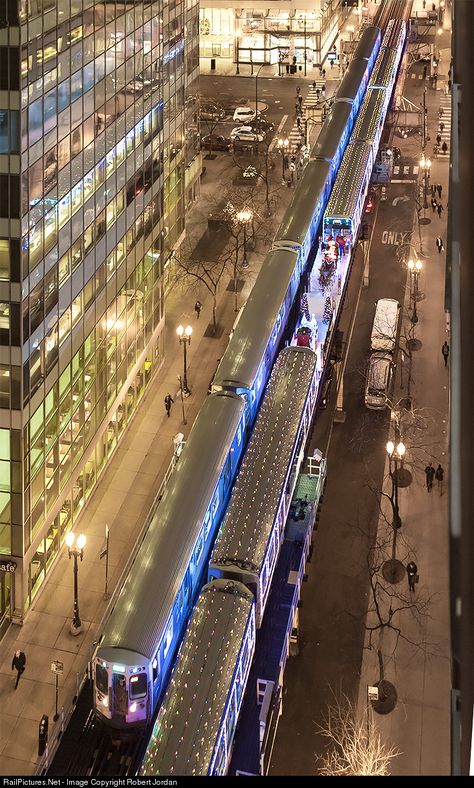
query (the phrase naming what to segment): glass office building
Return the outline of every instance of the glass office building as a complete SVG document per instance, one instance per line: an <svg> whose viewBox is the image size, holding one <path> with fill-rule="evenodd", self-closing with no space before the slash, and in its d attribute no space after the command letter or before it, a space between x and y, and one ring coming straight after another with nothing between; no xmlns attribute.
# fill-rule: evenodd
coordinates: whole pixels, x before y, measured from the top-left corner
<svg viewBox="0 0 474 788"><path fill-rule="evenodd" d="M185 98L195 94L199 55L197 2L182 0L99 2L92 0L1 0L0 27L0 617L3 629L11 618L19 623L45 578L65 538L81 511L151 379L163 360L164 300L163 274L167 259L183 234L186 205L195 197L200 169L195 103Z"/></svg>

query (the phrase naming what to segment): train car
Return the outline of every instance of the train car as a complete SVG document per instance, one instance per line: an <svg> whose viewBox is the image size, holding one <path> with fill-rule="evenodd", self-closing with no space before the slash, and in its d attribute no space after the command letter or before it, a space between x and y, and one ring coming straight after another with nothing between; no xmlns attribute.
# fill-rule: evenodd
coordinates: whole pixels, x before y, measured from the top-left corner
<svg viewBox="0 0 474 788"><path fill-rule="evenodd" d="M244 446L246 419L245 407L241 398L229 392L208 395L200 410L166 491L140 547L136 558L107 621L93 660L94 690L94 705L97 716L112 728L127 729L143 726L149 723L164 688L189 615L200 587L216 531L228 501L231 487Z"/></svg>
<svg viewBox="0 0 474 788"><path fill-rule="evenodd" d="M226 774L230 760L234 735L255 648L255 608L253 594L241 583L219 580L206 585L201 591L178 656L169 687L157 717L139 774L143 776L175 775L180 776L221 776Z"/></svg>
<svg viewBox="0 0 474 788"><path fill-rule="evenodd" d="M261 397L275 358L299 284L302 271L301 260L297 253L290 249L276 249L268 253L230 341L216 371L212 385L212 391L233 391L244 398L248 409L248 423L253 423Z"/></svg>
<svg viewBox="0 0 474 788"><path fill-rule="evenodd" d="M281 248L292 249L297 252L302 270L307 261L312 246L316 238L317 231L330 193L331 180L331 166L326 162L309 161L305 168L294 197L284 216L273 242L273 248Z"/></svg>
<svg viewBox="0 0 474 788"><path fill-rule="evenodd" d="M387 107L386 94L388 92L381 90L369 91L365 98L351 136L350 143L359 142L365 142L371 145L372 153L369 166L372 168L376 156L381 135L384 127L385 113Z"/></svg>
<svg viewBox="0 0 474 788"><path fill-rule="evenodd" d="M356 142L350 144L344 157L327 206L323 221L323 238L325 243L339 235L352 245L356 238L369 183L373 158L372 146L364 142Z"/></svg>
<svg viewBox="0 0 474 788"><path fill-rule="evenodd" d="M368 89L380 87L385 88L391 87L393 84L404 45L406 36L406 26L404 22L399 20L391 20L383 39L382 44L369 81Z"/></svg>
<svg viewBox="0 0 474 788"><path fill-rule="evenodd" d="M279 355L269 382L234 488L231 500L217 537L209 565L208 574L209 581L221 578L232 579L245 584L254 594L256 601L256 624L260 628L284 532L284 527L315 406L319 375L317 356L311 349L302 347L287 347Z"/></svg>
<svg viewBox="0 0 474 788"><path fill-rule="evenodd" d="M333 104L320 131L318 138L311 151L310 157L312 161L328 162L330 165L330 184L331 186L337 174L338 169L347 144L352 126L353 112L353 105L349 102L345 101L341 101ZM305 170L310 166L311 160Z"/></svg>
<svg viewBox="0 0 474 788"><path fill-rule="evenodd" d="M368 61L369 69L372 70L380 48L382 36L380 28L369 24L362 32L357 43L350 65L356 60L364 58Z"/></svg>

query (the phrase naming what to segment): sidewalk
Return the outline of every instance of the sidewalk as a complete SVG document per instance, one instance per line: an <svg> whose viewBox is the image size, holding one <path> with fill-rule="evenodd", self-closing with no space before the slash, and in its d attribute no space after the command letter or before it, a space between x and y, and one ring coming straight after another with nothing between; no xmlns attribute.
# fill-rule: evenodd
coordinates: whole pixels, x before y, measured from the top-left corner
<svg viewBox="0 0 474 788"><path fill-rule="evenodd" d="M191 294L172 293L166 300L165 357L163 365L150 384L139 408L83 512L76 532L84 532L87 537L83 561L79 566L79 602L84 631L76 638L69 634L73 603L73 565L63 548L55 567L26 617L22 628L12 624L0 646L0 775L34 775L37 761L38 725L43 714L49 715L49 738L53 739L55 726L53 716L55 712L55 689L51 663L57 659L64 664L64 673L59 680L59 710L62 706L68 714L79 678L83 675L110 600L104 601L105 562L98 557L104 542L106 523L110 530L109 561L109 593L113 593L172 458L174 436L181 431L187 436L207 394L209 381L227 344L229 333L235 319L234 294L226 290L230 277L224 275L218 301L218 322L225 328L219 339L203 337L211 317L211 297L207 291L198 288ZM205 162L207 171L202 182L201 198L188 217L188 225L194 228L199 221L206 230L209 207L224 183L231 183L231 159L224 154ZM175 331L179 323L190 323L193 328L192 341L188 351L188 379L192 394L185 402L187 425L183 426L181 404L176 392L184 361ZM264 258L264 249L261 243L257 251L249 253L249 267L239 299L241 305L247 299ZM11 672L11 660L16 649L24 650L27 660L26 669L15 691L16 672ZM276 229L293 194L293 190L282 189L273 223ZM164 398L169 390L175 401L169 418L165 415ZM200 318L196 319L193 307L197 296L203 305ZM268 245L274 235L269 232Z"/></svg>
<svg viewBox="0 0 474 788"><path fill-rule="evenodd" d="M449 587L449 536L448 513L449 483L449 370L445 369L441 348L445 338L449 342L444 306L445 251L438 253L435 243L436 235L446 238L447 210L441 218L430 212L430 223L421 226L423 268L419 285L422 297L417 304L418 322L414 331L421 348L413 353L413 382L411 388L413 407L427 418L427 429L421 440L422 446L411 448L407 437L405 466L413 476L411 484L399 490L399 506L402 525L397 542L397 557L405 562L415 560L420 579L413 597L414 601L430 598L427 615L413 616L408 609L398 616L403 636L398 642L393 658L385 660L385 678L395 686L398 697L394 710L389 713L378 713L370 709L375 729L388 747L396 746L401 754L392 761L390 771L393 776L450 775L450 700L451 678ZM428 90L427 97L429 133L432 141L436 138L439 106L443 103L450 57L448 36L446 32L441 39L441 57L437 90ZM376 651L365 650L359 688L359 711L367 709L367 687L379 681L379 669ZM449 178L449 156L432 161L431 182L443 186L443 205L447 205ZM440 462L446 472L442 498L434 483L431 493L426 492L424 468L431 459L435 468ZM400 373L397 369L397 389L393 396L396 402L406 396L406 370L404 388L400 387ZM384 638L383 654L388 654L395 643L394 634L389 632ZM404 594L408 592L407 576L405 571L401 583L391 588ZM408 285L404 312L412 315ZM390 493L388 461L385 469L386 493ZM423 641L428 643L424 652L411 645ZM387 530L382 516L379 521L379 534ZM413 236L418 249L418 228ZM395 440L393 429L388 438ZM390 522L391 512L385 514Z"/></svg>

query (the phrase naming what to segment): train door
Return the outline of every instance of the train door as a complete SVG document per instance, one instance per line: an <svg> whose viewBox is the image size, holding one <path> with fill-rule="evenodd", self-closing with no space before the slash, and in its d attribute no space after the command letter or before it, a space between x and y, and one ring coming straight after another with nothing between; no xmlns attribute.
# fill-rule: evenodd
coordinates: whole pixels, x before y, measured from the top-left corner
<svg viewBox="0 0 474 788"><path fill-rule="evenodd" d="M120 674L113 672L112 677L112 708L111 710L114 717L123 717L123 721L124 723L128 710L128 696L126 682L126 677L124 674Z"/></svg>

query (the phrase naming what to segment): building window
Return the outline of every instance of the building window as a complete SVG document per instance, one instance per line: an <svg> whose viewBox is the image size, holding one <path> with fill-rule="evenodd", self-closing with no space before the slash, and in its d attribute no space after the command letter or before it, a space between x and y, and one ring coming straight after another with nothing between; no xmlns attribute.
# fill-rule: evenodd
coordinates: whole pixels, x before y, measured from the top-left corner
<svg viewBox="0 0 474 788"><path fill-rule="evenodd" d="M9 281L9 272L10 268L9 261L9 241L6 239L0 239L0 280L5 281Z"/></svg>

